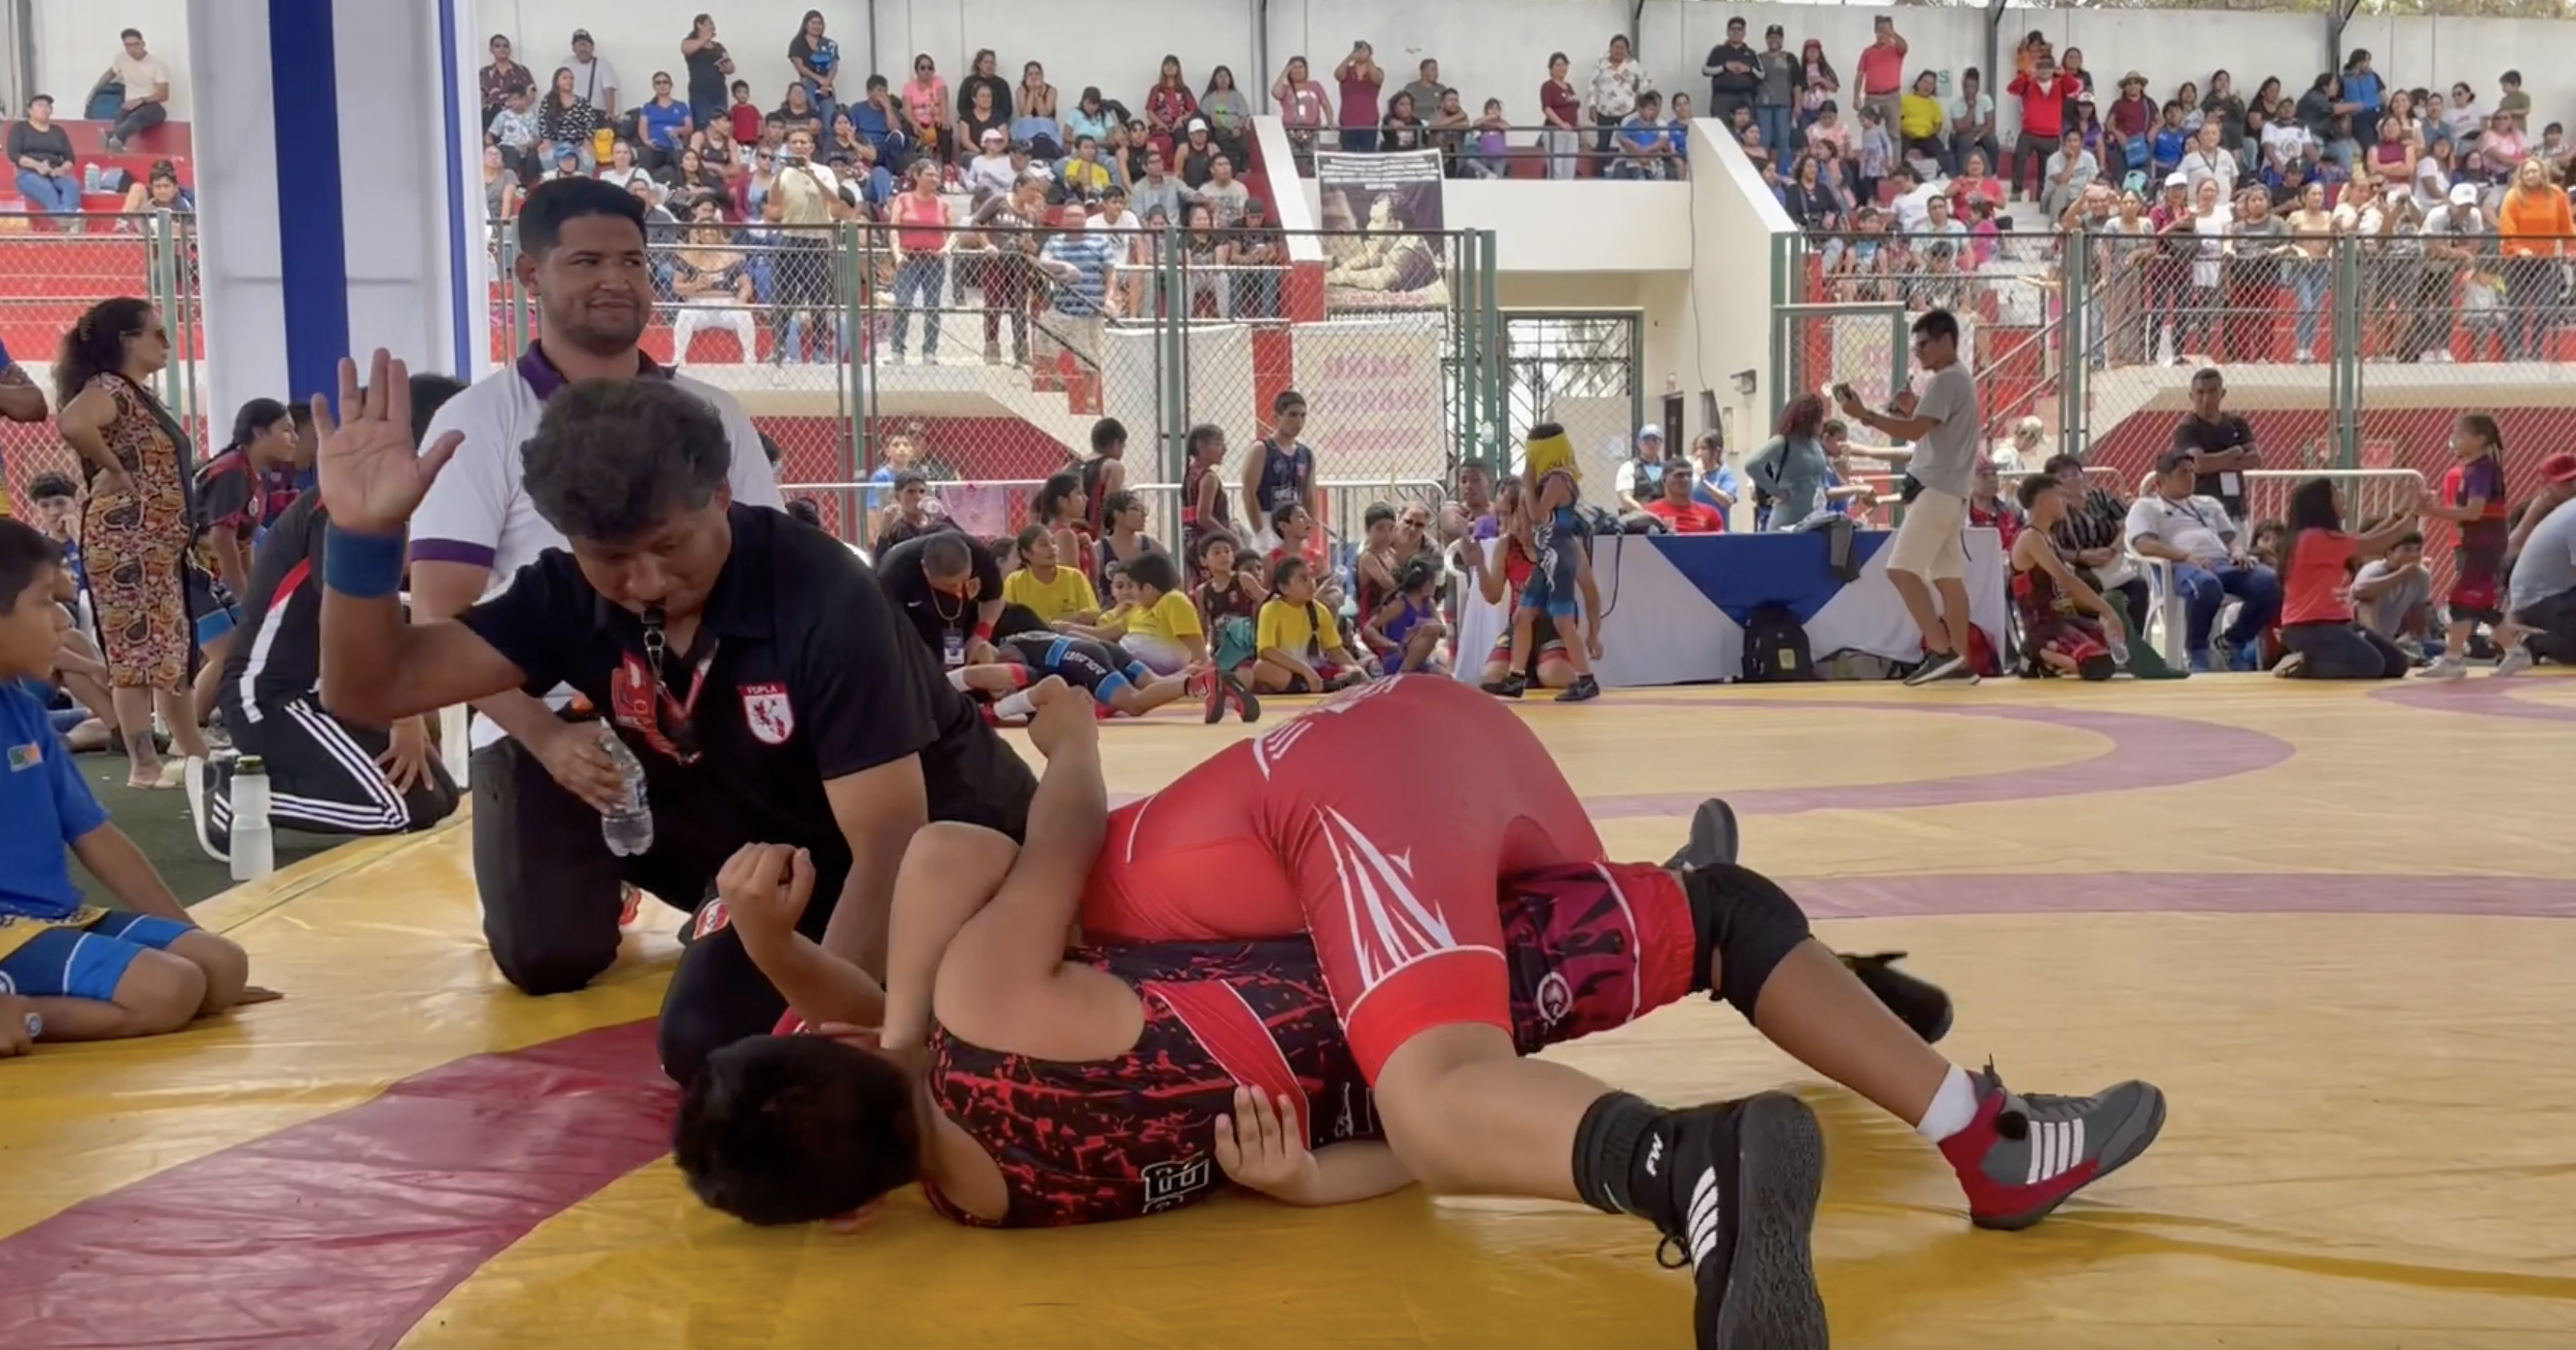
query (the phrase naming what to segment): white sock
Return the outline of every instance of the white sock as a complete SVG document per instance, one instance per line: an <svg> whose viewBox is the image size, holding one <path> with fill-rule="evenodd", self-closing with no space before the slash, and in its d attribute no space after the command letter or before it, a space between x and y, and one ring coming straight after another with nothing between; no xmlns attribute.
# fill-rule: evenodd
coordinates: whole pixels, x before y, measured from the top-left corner
<svg viewBox="0 0 2576 1350"><path fill-rule="evenodd" d="M1013 692L996 701L993 706L996 717L1006 720L1019 720L1033 717L1035 711L1033 702L1028 692L1024 690Z"/></svg>
<svg viewBox="0 0 2576 1350"><path fill-rule="evenodd" d="M1916 1128L1919 1134L1936 1144L1966 1129L1976 1118L1978 1104L1974 1083L1966 1071L1953 1064Z"/></svg>

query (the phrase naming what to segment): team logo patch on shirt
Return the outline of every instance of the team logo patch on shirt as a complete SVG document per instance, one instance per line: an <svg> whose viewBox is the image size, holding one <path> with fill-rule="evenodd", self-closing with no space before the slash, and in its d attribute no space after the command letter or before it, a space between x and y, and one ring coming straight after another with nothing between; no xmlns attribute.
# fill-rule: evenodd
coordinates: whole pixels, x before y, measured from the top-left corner
<svg viewBox="0 0 2576 1350"><path fill-rule="evenodd" d="M795 728L795 714L786 688L783 684L765 683L740 686L740 693L749 730L763 744L774 746L784 745L792 736Z"/></svg>
<svg viewBox="0 0 2576 1350"><path fill-rule="evenodd" d="M40 744L30 743L11 747L7 756L9 768L13 772L20 772L35 768L43 763L43 752Z"/></svg>

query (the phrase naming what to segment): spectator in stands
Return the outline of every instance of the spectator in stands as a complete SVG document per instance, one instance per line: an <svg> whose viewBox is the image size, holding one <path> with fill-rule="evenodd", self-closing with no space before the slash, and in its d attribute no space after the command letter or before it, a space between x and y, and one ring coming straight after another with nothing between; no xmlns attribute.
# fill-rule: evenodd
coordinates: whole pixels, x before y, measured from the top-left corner
<svg viewBox="0 0 2576 1350"><path fill-rule="evenodd" d="M2193 493L2197 464L2192 451L2174 447L2156 460L2154 490L2132 504L2126 524L2130 547L2139 554L2172 563L2173 583L2182 596L2187 620L2186 649L2195 672L2215 667L2212 629L2228 595L2241 601L2235 621L2218 640L2224 648L2215 654L2231 669L2251 669L2251 644L2269 628L2280 610L2281 594L2277 574L2251 559L2237 523L2218 499Z"/></svg>
<svg viewBox="0 0 2576 1350"><path fill-rule="evenodd" d="M189 438L148 385L169 361L170 343L164 318L145 301L121 297L92 306L64 337L53 370L59 406L57 429L81 458L90 489L81 533L121 731L128 747L130 785L139 788L180 787L184 766L159 762L151 734L156 713L183 758L205 755L205 744L187 698L191 640L180 566L190 535L185 477Z"/></svg>
<svg viewBox="0 0 2576 1350"><path fill-rule="evenodd" d="M1905 156L1927 159L1938 165L1944 174L1951 172L1956 165L1943 134L1948 120L1938 95L1939 77L1937 72L1928 69L1919 73L1910 88L1900 97L1897 124L1901 151Z"/></svg>
<svg viewBox="0 0 2576 1350"><path fill-rule="evenodd" d="M1381 93L1386 73L1374 61L1373 46L1365 41L1355 41L1352 49L1333 70L1340 107L1338 149L1355 153L1370 153L1378 149L1378 131L1381 115Z"/></svg>
<svg viewBox="0 0 2576 1350"><path fill-rule="evenodd" d="M1986 170L2000 159L1995 127L1996 107L1993 97L1984 92L1980 70L1970 66L1962 72L1957 93L1943 107L1947 152L1943 162L1960 170L1964 178L1967 165L1976 164L1975 177L1982 180Z"/></svg>
<svg viewBox="0 0 2576 1350"><path fill-rule="evenodd" d="M2043 52L2035 57L2027 71L2016 74L2007 89L2020 103L2020 131L2004 176L2014 184L2017 197L2044 201L2041 186L2055 180L2045 169L2047 162L2063 148L2065 132L2073 128L2065 116L2078 83L2061 76L2053 59Z"/></svg>
<svg viewBox="0 0 2576 1350"><path fill-rule="evenodd" d="M598 124L604 124L616 118L619 112L620 79L613 65L598 55L591 35L586 29L575 29L571 39L571 56L563 63L574 75L573 93L594 110Z"/></svg>
<svg viewBox="0 0 2576 1350"><path fill-rule="evenodd" d="M1634 57L1628 37L1623 34L1612 35L1605 56L1595 62L1585 94L1585 105L1596 127L1595 151L1606 154L1612 150L1614 135L1625 121L1639 109L1643 96L1655 89L1652 77Z"/></svg>
<svg viewBox="0 0 2576 1350"><path fill-rule="evenodd" d="M696 129L689 106L675 97L673 77L667 72L657 71L651 77L649 98L635 110L635 140L647 156L646 168L657 168L676 156L689 142Z"/></svg>
<svg viewBox="0 0 2576 1350"><path fill-rule="evenodd" d="M2555 326L2562 261L2576 232L2576 214L2572 214L2567 192L2550 181L2548 166L2537 159L2524 159L2514 170L2513 180L2496 211L2495 227L2503 254L2506 289L2506 360L2533 360L2545 357L2548 335Z"/></svg>
<svg viewBox="0 0 2576 1350"><path fill-rule="evenodd" d="M724 119L726 112L726 81L734 72L734 65L724 45L717 38L717 27L712 15L701 13L693 17L690 33L680 43L687 77L686 102L692 121L702 128Z"/></svg>
<svg viewBox="0 0 2576 1350"><path fill-rule="evenodd" d="M1539 89L1538 100L1541 111L1541 126L1536 143L1544 156L1546 177L1555 181L1575 178L1581 143L1580 129L1583 121L1583 98L1569 78L1570 61L1564 52L1555 52L1548 57L1547 76Z"/></svg>
<svg viewBox="0 0 2576 1350"><path fill-rule="evenodd" d="M2152 589L2136 567L2124 545L2128 504L2109 486L2089 482L2081 460L2070 454L2052 455L2040 470L2066 488L2065 511L2051 531L2052 542L2071 563L2084 570L2092 587L2109 599L2116 594L2127 618L2127 632L2143 633L2152 602Z"/></svg>
<svg viewBox="0 0 2576 1350"><path fill-rule="evenodd" d="M1409 92L1400 90L1386 101L1385 111L1378 130L1377 148L1385 152L1396 153L1420 150L1427 147L1427 125Z"/></svg>
<svg viewBox="0 0 2576 1350"><path fill-rule="evenodd" d="M2277 677L2319 679L2396 679L2405 675L2410 660L2395 643L2355 620L2355 566L2378 559L2410 538L2420 539L2413 512L2402 513L2376 530L2355 534L2344 531L2338 491L2329 479L2311 477L2294 488L2288 504L2282 573L2285 579L2280 635L2287 654L2273 669Z"/></svg>
<svg viewBox="0 0 2576 1350"><path fill-rule="evenodd" d="M760 353L752 307L756 298L748 257L732 243L729 231L713 215L714 203L700 203L703 214L692 224L684 244L671 257L670 292L679 301L673 322L673 369L688 365L696 336L711 326L732 333L738 345L737 364L758 361Z"/></svg>
<svg viewBox="0 0 2576 1350"><path fill-rule="evenodd" d="M171 78L167 64L150 54L140 31L129 27L120 34L121 49L102 78L98 91L104 95L112 85L121 94L118 112L103 142L110 153L123 153L127 141L166 120Z"/></svg>
<svg viewBox="0 0 2576 1350"><path fill-rule="evenodd" d="M1142 101L1151 144L1157 150L1167 151L1181 134L1183 126L1198 115L1199 105L1188 84L1178 56L1167 54L1159 66L1157 80Z"/></svg>
<svg viewBox="0 0 2576 1350"><path fill-rule="evenodd" d="M511 106L511 95L523 92L533 96L535 87L534 75L523 65L514 61L512 44L506 36L496 34L491 39L488 48L491 60L478 71L478 85L480 92L480 118L487 125L506 107Z"/></svg>
<svg viewBox="0 0 2576 1350"><path fill-rule="evenodd" d="M558 164L567 156L575 158L582 173L594 172L598 166L595 134L601 125L600 111L581 96L575 72L569 67L557 68L551 86L539 110L542 158Z"/></svg>
<svg viewBox="0 0 2576 1350"><path fill-rule="evenodd" d="M522 186L529 185L543 169L547 158L544 149L546 140L544 122L532 89L513 89L504 96L504 105L493 113L487 123L486 144L499 150L504 165L520 178Z"/></svg>
<svg viewBox="0 0 2576 1350"><path fill-rule="evenodd" d="M915 144L939 163L945 164L956 151L950 89L945 79L938 74L935 61L925 52L914 57L912 77L901 90L901 101L909 131Z"/></svg>
<svg viewBox="0 0 2576 1350"><path fill-rule="evenodd" d="M1635 435L1632 454L1621 462L1614 476L1614 490L1619 509L1624 512L1639 512L1662 496L1661 482L1674 467L1667 460L1664 428L1650 423L1640 428Z"/></svg>
<svg viewBox="0 0 2576 1350"><path fill-rule="evenodd" d="M1748 45L1746 19L1736 15L1727 19L1724 41L1710 50L1701 73L1710 80L1709 116L1731 122L1738 107L1752 111L1763 88L1763 70L1760 56Z"/></svg>
<svg viewBox="0 0 2576 1350"><path fill-rule="evenodd" d="M53 121L54 102L49 95L38 93L28 100L22 118L9 126L5 142L6 157L15 174L16 185L29 210L61 215L77 215L81 209L82 183L67 130ZM79 226L75 222L70 228L77 233Z"/></svg>
<svg viewBox="0 0 2576 1350"><path fill-rule="evenodd" d="M1097 222L1079 207L1067 212L1062 229L1042 246L1038 267L1052 280L1052 314L1039 323L1036 343L1041 370L1056 370L1060 354L1071 354L1075 376L1097 375L1099 346L1104 323L1114 310L1120 243L1115 237L1091 228Z"/></svg>

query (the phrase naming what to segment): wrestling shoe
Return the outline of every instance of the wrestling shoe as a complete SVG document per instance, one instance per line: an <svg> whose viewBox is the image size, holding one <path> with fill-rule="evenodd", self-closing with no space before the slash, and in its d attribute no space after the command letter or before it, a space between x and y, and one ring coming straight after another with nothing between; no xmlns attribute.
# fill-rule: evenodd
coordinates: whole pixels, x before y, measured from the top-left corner
<svg viewBox="0 0 2576 1350"><path fill-rule="evenodd" d="M1497 697L1516 700L1524 696L1527 686L1526 677L1516 672L1505 676L1502 680L1479 685L1482 691Z"/></svg>
<svg viewBox="0 0 2576 1350"><path fill-rule="evenodd" d="M1218 679L1225 696L1231 699L1235 707L1238 719L1242 723L1252 723L1259 719L1261 707L1257 696L1248 683L1231 672L1221 672Z"/></svg>
<svg viewBox="0 0 2576 1350"><path fill-rule="evenodd" d="M2078 1191L2134 1160L2155 1140L2166 1118L2165 1098L2158 1088L2140 1081L2122 1082L2088 1098L2009 1093L1990 1065L1973 1076L1979 1109L1970 1125L1938 1145L1959 1176L1976 1227L2015 1231L2039 1222Z"/></svg>
<svg viewBox="0 0 2576 1350"><path fill-rule="evenodd" d="M1684 869L1701 870L1736 863L1739 853L1740 837L1735 814L1724 800L1713 798L1703 801L1694 811L1685 845L1662 865L1668 870Z"/></svg>
<svg viewBox="0 0 2576 1350"><path fill-rule="evenodd" d="M230 825L225 779L228 767L222 762L208 757L191 757L185 761L183 782L197 840L208 857L219 863L229 863ZM227 809L222 822L213 818L218 807Z"/></svg>
<svg viewBox="0 0 2576 1350"><path fill-rule="evenodd" d="M1670 1269L1692 1269L1697 1292L1696 1343L1700 1350L1823 1350L1829 1343L1825 1310L1813 1276L1811 1234L1822 1182L1823 1141L1811 1109L1791 1095L1772 1091L1736 1101L1672 1112L1651 1140L1650 1150L1670 1142L1669 1156L1659 1160L1650 1153L1645 1167L1650 1176L1665 1168L1669 1210L1677 1218L1657 1250L1658 1262Z"/></svg>
<svg viewBox="0 0 2576 1350"><path fill-rule="evenodd" d="M1856 978L1926 1044L1937 1044L1945 1037L1953 1022L1952 999L1939 986L1892 968L1893 963L1906 958L1905 952L1889 952L1862 956L1839 954L1839 959Z"/></svg>
<svg viewBox="0 0 2576 1350"><path fill-rule="evenodd" d="M1588 673L1577 677L1566 689L1557 692L1554 701L1560 703L1572 703L1586 701L1599 697L1602 691L1594 675Z"/></svg>

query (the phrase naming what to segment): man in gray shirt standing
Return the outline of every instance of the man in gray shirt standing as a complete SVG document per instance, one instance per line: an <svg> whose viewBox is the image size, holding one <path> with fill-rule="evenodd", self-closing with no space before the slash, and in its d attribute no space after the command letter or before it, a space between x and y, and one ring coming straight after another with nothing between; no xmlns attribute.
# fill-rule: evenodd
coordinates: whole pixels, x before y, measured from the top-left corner
<svg viewBox="0 0 2576 1350"><path fill-rule="evenodd" d="M1930 376L1920 398L1901 392L1887 411L1866 409L1848 384L1836 386L1836 396L1845 415L1891 438L1913 443L1909 474L1919 491L1907 504L1890 551L1887 573L1924 637L1928 660L1905 681L1912 686L1946 680L1973 684L1979 678L1970 661L1970 603L1964 580L1964 527L1980 447L1978 397L1973 378L1958 359L1959 323L1951 311L1935 308L1916 319L1911 330L1916 361Z"/></svg>

